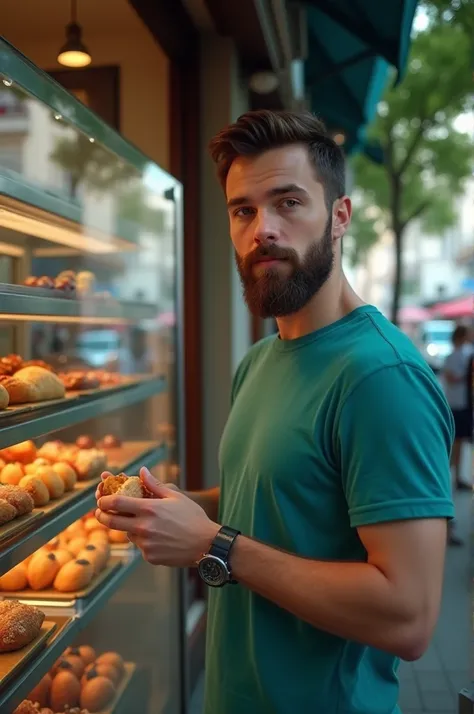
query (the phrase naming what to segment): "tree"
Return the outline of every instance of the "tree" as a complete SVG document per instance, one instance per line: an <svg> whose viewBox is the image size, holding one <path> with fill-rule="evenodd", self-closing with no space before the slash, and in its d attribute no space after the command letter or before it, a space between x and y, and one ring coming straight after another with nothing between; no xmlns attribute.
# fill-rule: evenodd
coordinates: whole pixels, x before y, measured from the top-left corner
<svg viewBox="0 0 474 714"><path fill-rule="evenodd" d="M427 28L414 36L410 59L405 78L400 85L389 88L379 106L376 120L369 130L370 137L379 141L384 151L385 159L383 165L374 164L362 154L353 158L353 165L358 198L355 202L352 260L360 260L374 243L380 230L389 229L393 233L396 263L391 318L396 323L403 279L402 251L406 229L412 221L419 220L424 230L438 234L455 223L454 198L462 193L465 180L472 172L474 161L474 139L456 129L456 120L461 113L474 110L472 75L472 42L470 34L471 23L474 19L474 5L463 0L434 0L425 4L429 22ZM373 227L376 219L378 230Z"/></svg>

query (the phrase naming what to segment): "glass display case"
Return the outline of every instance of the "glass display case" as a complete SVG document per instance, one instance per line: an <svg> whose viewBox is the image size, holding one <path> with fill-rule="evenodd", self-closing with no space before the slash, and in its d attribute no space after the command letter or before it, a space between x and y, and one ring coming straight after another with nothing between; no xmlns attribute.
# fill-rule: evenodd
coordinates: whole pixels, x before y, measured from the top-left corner
<svg viewBox="0 0 474 714"><path fill-rule="evenodd" d="M165 482L177 479L183 459L180 314L182 189L179 183L132 146L5 41L0 42L0 712L29 711L25 699L57 713L79 706L92 713L177 714L183 710L184 577L178 571L146 565L137 549L120 534L102 529L93 516L96 488L101 470L136 475L143 464ZM5 623L13 627L9 639L1 633Z"/></svg>

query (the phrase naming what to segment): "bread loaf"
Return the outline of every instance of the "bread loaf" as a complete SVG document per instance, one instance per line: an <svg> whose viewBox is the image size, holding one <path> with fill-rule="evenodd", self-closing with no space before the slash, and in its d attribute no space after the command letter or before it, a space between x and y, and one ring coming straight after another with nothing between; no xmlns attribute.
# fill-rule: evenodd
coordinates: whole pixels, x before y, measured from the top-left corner
<svg viewBox="0 0 474 714"><path fill-rule="evenodd" d="M0 386L0 409L4 409L8 407L10 398L7 390L1 383Z"/></svg>
<svg viewBox="0 0 474 714"><path fill-rule="evenodd" d="M37 608L22 604L14 600L8 601L0 601L0 652L7 652L19 650L29 644L38 637L45 617L43 612Z"/></svg>
<svg viewBox="0 0 474 714"><path fill-rule="evenodd" d="M79 559L67 563L60 569L55 579L54 584L55 589L61 592L72 592L81 590L88 586L94 574L93 566L86 559Z"/></svg>
<svg viewBox="0 0 474 714"><path fill-rule="evenodd" d="M26 563L22 562L0 577L0 590L7 592L12 592L24 590L28 586L27 569Z"/></svg>
<svg viewBox="0 0 474 714"><path fill-rule="evenodd" d="M2 383L9 395L9 404L16 404L37 402L61 398L65 396L65 389L61 380L53 373L41 367L35 366L30 366L19 370L14 376L5 379Z"/></svg>

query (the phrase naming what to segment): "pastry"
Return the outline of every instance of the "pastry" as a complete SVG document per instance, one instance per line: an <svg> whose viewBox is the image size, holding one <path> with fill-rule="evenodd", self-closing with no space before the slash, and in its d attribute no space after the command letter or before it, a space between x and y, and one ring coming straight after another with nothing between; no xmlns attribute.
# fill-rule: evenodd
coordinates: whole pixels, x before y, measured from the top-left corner
<svg viewBox="0 0 474 714"><path fill-rule="evenodd" d="M0 602L0 652L6 652L19 650L32 642L39 634L45 617L43 612L35 607L22 604L14 600L5 600Z"/></svg>
<svg viewBox="0 0 474 714"><path fill-rule="evenodd" d="M37 360L28 360L23 362L22 367L23 368L33 366L37 367L41 367L49 371L54 372L54 368L43 360L39 359Z"/></svg>
<svg viewBox="0 0 474 714"><path fill-rule="evenodd" d="M91 436L87 435L82 435L76 439L76 446L81 449L90 449L95 448L96 444L94 440Z"/></svg>
<svg viewBox="0 0 474 714"><path fill-rule="evenodd" d="M36 687L30 692L29 696L29 700L33 702L38 703L42 707L46 707L49 702L49 694L52 682L51 674L47 673L40 681Z"/></svg>
<svg viewBox="0 0 474 714"><path fill-rule="evenodd" d="M107 458L104 452L97 449L80 450L75 460L74 465L78 475L79 480L99 477L100 475L105 469L107 465Z"/></svg>
<svg viewBox="0 0 474 714"><path fill-rule="evenodd" d="M73 560L73 556L67 549L63 548L59 548L54 551L55 556L60 566L61 567L72 560Z"/></svg>
<svg viewBox="0 0 474 714"><path fill-rule="evenodd" d="M82 645L78 647L70 647L66 650L65 655L75 655L81 657L85 665L86 669L95 661L96 657L96 653L94 649L90 646L86 645Z"/></svg>
<svg viewBox="0 0 474 714"><path fill-rule="evenodd" d="M14 710L13 714L42 714L40 707L38 706L30 700L25 700Z"/></svg>
<svg viewBox="0 0 474 714"><path fill-rule="evenodd" d="M5 500L16 509L17 516L21 516L31 512L34 507L34 502L30 495L18 486L4 485L0 485L0 498Z"/></svg>
<svg viewBox="0 0 474 714"><path fill-rule="evenodd" d="M74 673L79 680L84 673L86 665L80 656L73 654L64 655L61 662L58 666L57 672L63 669L68 669Z"/></svg>
<svg viewBox="0 0 474 714"><path fill-rule="evenodd" d="M38 278L36 283L36 287L38 287L46 289L50 289L54 288L54 280L48 276L43 276L39 278Z"/></svg>
<svg viewBox="0 0 474 714"><path fill-rule="evenodd" d="M20 591L26 589L28 585L27 568L26 564L22 562L0 577L0 590L7 592L11 592Z"/></svg>
<svg viewBox="0 0 474 714"><path fill-rule="evenodd" d="M89 584L94 574L93 568L89 561L82 559L78 559L67 563L60 569L55 579L54 584L55 589L61 592L71 592L81 590Z"/></svg>
<svg viewBox="0 0 474 714"><path fill-rule="evenodd" d="M37 469L35 476L42 480L49 492L51 499L57 499L64 495L65 490L65 486L62 478L54 471L52 467L42 466Z"/></svg>
<svg viewBox="0 0 474 714"><path fill-rule="evenodd" d="M10 398L7 390L1 383L0 386L0 409L5 409L8 407Z"/></svg>
<svg viewBox="0 0 474 714"><path fill-rule="evenodd" d="M56 375L41 367L25 367L3 381L3 385L10 396L10 404L23 404L27 402L40 402L52 399L61 399L65 394L64 386L60 379Z"/></svg>
<svg viewBox="0 0 474 714"><path fill-rule="evenodd" d="M50 499L49 491L43 481L33 475L29 475L22 478L19 484L20 488L24 489L29 494L33 500L35 507L40 507L46 505Z"/></svg>
<svg viewBox="0 0 474 714"><path fill-rule="evenodd" d="M122 676L124 672L124 663L123 659L119 653L111 651L110 652L106 652L99 656L96 661L96 665L103 664L108 664L113 666L120 674Z"/></svg>
<svg viewBox="0 0 474 714"><path fill-rule="evenodd" d="M85 673L81 681L81 685L84 686L85 682L90 680L98 676L106 677L108 679L116 686L117 686L121 678L120 672L115 667L110 664L104 663L94 663L86 667Z"/></svg>
<svg viewBox="0 0 474 714"><path fill-rule="evenodd" d="M128 539L127 533L122 531L110 529L108 534L110 542L114 544L121 544L129 542Z"/></svg>
<svg viewBox="0 0 474 714"><path fill-rule="evenodd" d="M77 557L79 559L84 559L90 562L94 570L95 575L99 574L105 567L108 561L109 553L105 549L93 544L88 544L80 551Z"/></svg>
<svg viewBox="0 0 474 714"><path fill-rule="evenodd" d="M106 530L99 529L91 532L88 539L89 543L97 546L103 545L107 545L109 542L109 535L110 531Z"/></svg>
<svg viewBox="0 0 474 714"><path fill-rule="evenodd" d="M1 358L1 364L9 367L13 372L20 370L23 364L23 359L19 354L11 353Z"/></svg>
<svg viewBox="0 0 474 714"><path fill-rule="evenodd" d="M84 684L80 697L80 706L88 710L93 714L102 710L112 701L115 695L115 688L110 680L102 676L98 676L92 678Z"/></svg>
<svg viewBox="0 0 474 714"><path fill-rule="evenodd" d="M7 463L2 470L0 476L0 483L14 486L18 486L20 482L24 475L24 471L22 465L19 463Z"/></svg>
<svg viewBox="0 0 474 714"><path fill-rule="evenodd" d="M77 475L75 470L68 463L64 462L57 462L52 467L55 472L59 475L63 482L66 491L72 491L77 481Z"/></svg>
<svg viewBox="0 0 474 714"><path fill-rule="evenodd" d="M38 457L33 462L24 466L25 473L28 475L32 475L36 473L37 469L42 466L51 466L51 461L48 460L42 457Z"/></svg>
<svg viewBox="0 0 474 714"><path fill-rule="evenodd" d="M77 292L82 296L87 295L94 292L96 281L96 277L94 273L90 271L79 271L75 276Z"/></svg>
<svg viewBox="0 0 474 714"><path fill-rule="evenodd" d="M3 498L0 497L0 526L1 526L15 519L17 515L17 511L16 508Z"/></svg>
<svg viewBox="0 0 474 714"><path fill-rule="evenodd" d="M108 528L102 524L98 522L95 516L89 516L84 520L83 525L84 529L86 533L91 533L96 530L102 530L105 532Z"/></svg>
<svg viewBox="0 0 474 714"><path fill-rule="evenodd" d="M67 547L69 551L76 557L77 557L80 552L86 547L87 543L87 538L81 535L74 538L70 540Z"/></svg>
<svg viewBox="0 0 474 714"><path fill-rule="evenodd" d="M121 446L122 444L121 440L117 437L111 434L109 434L104 437L101 443L102 448L106 449L111 448L117 448Z"/></svg>
<svg viewBox="0 0 474 714"><path fill-rule="evenodd" d="M74 707L78 705L80 700L81 687L78 679L72 671L65 669L59 669L53 678L50 691L50 703L53 710L57 712L64 711L66 707Z"/></svg>
<svg viewBox="0 0 474 714"><path fill-rule="evenodd" d="M29 585L32 590L43 590L49 588L52 584L61 567L53 551L40 554L31 560L28 566L28 579Z"/></svg>
<svg viewBox="0 0 474 714"><path fill-rule="evenodd" d="M28 440L14 445L9 446L6 450L9 455L9 460L19 462L23 464L28 464L35 460L37 451L34 441Z"/></svg>
<svg viewBox="0 0 474 714"><path fill-rule="evenodd" d="M150 492L145 488L138 477L128 477L124 474L118 474L120 475L107 477L101 484L101 495L106 496L115 494L128 497L137 498L146 498L151 496Z"/></svg>
<svg viewBox="0 0 474 714"><path fill-rule="evenodd" d="M45 459L49 462L54 462L60 460L60 453L63 446L61 441L50 441L44 443L37 452L37 456Z"/></svg>

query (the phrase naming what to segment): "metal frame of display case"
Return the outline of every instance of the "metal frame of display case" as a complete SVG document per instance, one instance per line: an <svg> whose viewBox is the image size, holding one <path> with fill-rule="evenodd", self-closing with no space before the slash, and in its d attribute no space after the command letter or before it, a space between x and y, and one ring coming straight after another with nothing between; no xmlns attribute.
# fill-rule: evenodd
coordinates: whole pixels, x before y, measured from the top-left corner
<svg viewBox="0 0 474 714"><path fill-rule="evenodd" d="M156 376L116 387L99 390L41 405L30 411L12 410L0 418L0 448L66 428L143 401L162 392L169 386L163 377ZM0 79L12 81L51 110L55 119L67 122L94 141L100 142L113 154L132 165L141 174L154 165L137 149L108 126L7 42L0 37ZM67 647L122 587L141 560L136 549L131 548L127 555L123 552L121 566L106 579L101 587L87 598L78 600L70 612L64 607L63 623L44 647L6 686L0 694L0 712L8 711L18 705ZM153 307L139 302L120 303L104 300L77 300L51 291L47 294L41 290L0 285L0 320L14 322L20 316L28 316L33 321L56 316L64 321L120 323L153 317ZM183 314L183 213L181 184L168 173L165 184L159 190L165 198L173 200L175 215L174 243L176 288L175 363L176 374L175 391L180 487L185 485L184 385ZM91 509L95 502L95 492L88 489L87 493L35 523L2 545L0 556L0 574L14 566ZM24 200L27 195L28 210L53 213L52 218L68 222L67 228L76 232L81 223L81 213L74 201L27 184L7 176L0 176L0 206ZM179 599L178 607L180 615L179 672L181 686L179 708L184 714L189 698L186 618L188 605L186 596L185 574L182 570L176 591ZM156 443L156 448L150 449L125 467L132 472L143 466L152 467L167 459L168 445ZM134 241L126 226L119 225L111 241ZM100 240L101 226L95 226L95 240Z"/></svg>

